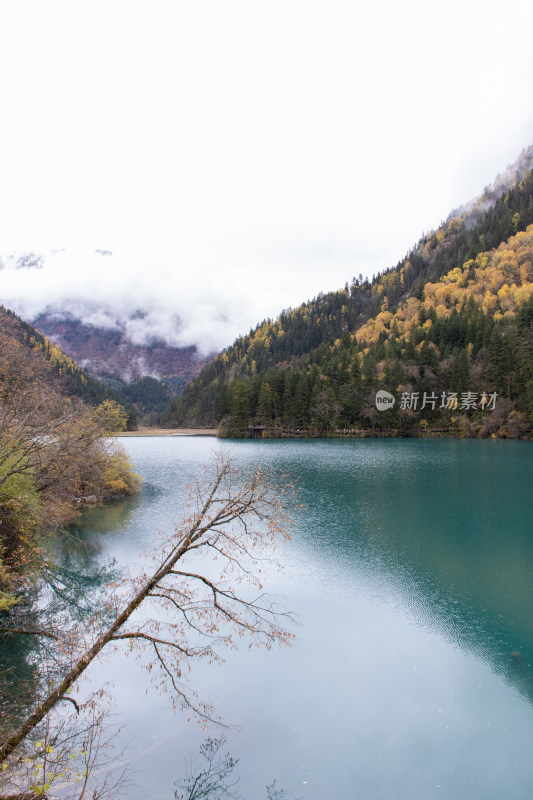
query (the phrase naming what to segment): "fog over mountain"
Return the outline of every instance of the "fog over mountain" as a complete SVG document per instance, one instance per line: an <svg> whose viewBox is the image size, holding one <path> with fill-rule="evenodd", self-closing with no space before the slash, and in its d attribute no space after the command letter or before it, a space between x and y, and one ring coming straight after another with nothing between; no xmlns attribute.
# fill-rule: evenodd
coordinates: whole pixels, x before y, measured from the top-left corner
<svg viewBox="0 0 533 800"><path fill-rule="evenodd" d="M132 341L149 342L158 337L175 346L197 345L202 353L219 350L267 316L341 286L359 273L369 276L396 263L423 233L476 193L532 139L533 115L530 102L533 53L526 39L503 35L501 3L449 1L445 9L422 2L363 4L334 0L326 4L292 3L177 3L166 0L150 5L99 0L79 5L66 0L1 4L2 127L0 213L0 249L15 253L0 273L0 299L31 320L44 311L76 313L84 322L123 330ZM527 0L512 0L505 13L527 31L533 26L533 8Z"/></svg>
<svg viewBox="0 0 533 800"><path fill-rule="evenodd" d="M232 284L233 302L205 280L197 287L191 285L190 276L163 263L148 265L127 261L109 251L102 249L87 253L77 253L67 250L44 253L0 253L0 301L32 323L43 313L49 318L78 320L87 326L120 332L134 345L145 346L159 341L173 347L196 346L201 356L217 351L249 325L250 307L239 295L238 288Z"/></svg>
<svg viewBox="0 0 533 800"><path fill-rule="evenodd" d="M252 243L243 236L236 248L219 239L199 243L193 257L187 250L171 255L158 252L156 245L152 254L110 250L105 248L86 250L70 248L45 251L0 251L0 302L39 328L38 317L77 320L89 327L120 332L130 343L142 347L160 341L173 348L196 347L200 358L218 352L263 319L276 316L284 308L297 305L322 291L335 290L357 272L355 266L363 262L376 271L393 259L392 241L371 250L371 242L362 241L358 252L345 237L298 237L298 233L285 236L282 243L270 241L265 237Z"/></svg>
<svg viewBox="0 0 533 800"><path fill-rule="evenodd" d="M177 3L166 0L147 6L120 0L79 5L64 0L2 4L0 63L5 78L0 87L3 114L0 205L1 235L0 301L32 322L42 315L80 321L92 330L117 331L120 341L144 348L161 341L175 348L197 347L197 355L217 352L260 322L323 292L335 291L361 273L367 278L398 262L424 233L477 193L532 139L531 84L533 53L526 39L503 35L500 3L450 1L445 9L422 2L363 4L332 0L326 4L292 3ZM533 26L533 6L526 0L512 0L505 13L527 31Z"/></svg>
<svg viewBox="0 0 533 800"><path fill-rule="evenodd" d="M89 250L59 249L43 252L0 252L0 301L53 338L75 358L90 365L92 354L97 356L94 364L97 371L106 371L111 331L119 334L116 346L144 348L157 344L173 348L193 348L187 359L201 359L218 352L265 317L275 317L283 308L306 300L305 291L314 285L316 293L339 288L352 277L356 265L368 263L367 275L392 265L401 252L390 252L391 242L362 240L358 253L342 235L336 241L295 235L276 245L267 241L251 243L244 238L231 258L219 241L223 263L217 265L216 246L199 245L194 259L159 254L155 248L152 256L114 252L105 248ZM468 210L473 220L533 166L533 145L529 145L477 198L450 213L450 217ZM131 350L127 356L137 364L132 374L161 375L161 364L145 364L146 352ZM79 345L93 336L93 329L107 332L97 354L90 342L85 348ZM92 332L74 331L70 353L67 332L73 333L72 323L80 323ZM129 378L126 367L115 364L118 373ZM231 277L227 270L228 259L232 262Z"/></svg>

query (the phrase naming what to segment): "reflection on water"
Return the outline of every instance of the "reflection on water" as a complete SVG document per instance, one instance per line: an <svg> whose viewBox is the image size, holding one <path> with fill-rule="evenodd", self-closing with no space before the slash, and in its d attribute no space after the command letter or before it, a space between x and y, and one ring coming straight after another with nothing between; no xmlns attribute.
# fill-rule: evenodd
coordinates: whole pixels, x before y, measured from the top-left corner
<svg viewBox="0 0 533 800"><path fill-rule="evenodd" d="M533 605L530 600L533 571L533 547L532 512L533 460L530 446L524 443L388 441L356 443L321 443L325 452L332 451L332 457L312 460L312 468L302 464L304 500L313 511L311 519L304 522L306 546L318 555L325 552L340 563L339 575L350 583L350 566L356 565L374 578L374 591L395 586L404 604L422 624L434 628L464 648L482 656L533 700Z"/></svg>
<svg viewBox="0 0 533 800"><path fill-rule="evenodd" d="M215 703L225 718L244 727L229 749L242 759L242 794L250 800L264 797L264 787L275 778L294 795L308 799L396 798L418 800L435 797L500 800L531 797L533 782L532 730L533 722L533 609L530 598L533 563L532 509L533 449L530 443L409 440L366 440L358 441L304 441L226 442L224 447L238 464L258 463L276 473L300 475L305 512L296 516L292 541L281 550L285 573L271 576L270 588L285 596L285 604L300 616L297 643L291 652L230 654L225 669L201 668L194 676L194 685ZM133 565L156 531L173 525L184 508L185 485L200 473L217 443L206 438L131 438L124 442L145 482L141 496L107 508L87 510L69 540L56 540L54 553L60 569L85 581L102 582L107 571ZM120 658L98 668L95 681L120 678L115 687L117 708L124 715L129 737L134 731L139 789L130 789L127 800L170 797L178 761L201 742L202 732L169 712L167 698L145 694L146 678L133 662Z"/></svg>
<svg viewBox="0 0 533 800"><path fill-rule="evenodd" d="M149 484L144 486L140 494L125 498L114 503L98 507L88 507L82 511L79 519L71 527L72 532L79 540L92 542L99 533L108 536L114 532L122 531L130 524L134 512L141 504L150 502L152 498L157 497L161 490Z"/></svg>

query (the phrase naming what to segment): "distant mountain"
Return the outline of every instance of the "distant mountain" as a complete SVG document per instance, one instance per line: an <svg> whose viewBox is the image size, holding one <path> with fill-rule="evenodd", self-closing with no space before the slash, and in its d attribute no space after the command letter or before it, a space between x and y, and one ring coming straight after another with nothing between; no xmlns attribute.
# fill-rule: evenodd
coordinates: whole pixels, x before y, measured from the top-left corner
<svg viewBox="0 0 533 800"><path fill-rule="evenodd" d="M141 377L127 383L119 378L108 375L95 377L86 371L64 352L63 349L13 312L0 305L0 329L46 362L51 383L63 394L79 397L89 405L98 405L108 399L114 400L123 406L128 413L128 428L135 428L139 417L144 418L144 424L158 423L158 414L165 410L174 393L167 384L149 376Z"/></svg>
<svg viewBox="0 0 533 800"><path fill-rule="evenodd" d="M44 336L32 326L10 310L0 305L0 329L22 346L34 352L47 363L50 379L61 393L73 396L78 396L90 405L97 405L107 399L114 399L120 402L124 402L124 398L110 390L102 383L87 373L73 360L64 353L62 349Z"/></svg>
<svg viewBox="0 0 533 800"><path fill-rule="evenodd" d="M39 315L33 322L36 328L56 343L85 370L96 375L106 374L115 375L128 382L147 376L165 380L178 393L194 378L209 361L209 357L200 357L195 347L172 347L159 340L147 345L134 344L127 336L125 331L118 325L113 328L101 327L85 324L67 311Z"/></svg>
<svg viewBox="0 0 533 800"><path fill-rule="evenodd" d="M18 270L21 269L42 269L44 261L43 256L35 253L27 252L29 253L18 253L0 254L0 270L11 267Z"/></svg>
<svg viewBox="0 0 533 800"><path fill-rule="evenodd" d="M436 230L424 235L406 257L370 282L359 275L339 291L321 295L295 309L284 310L276 320L266 320L218 355L168 408L165 417L168 425L219 425L222 435L338 435L343 431L395 432L406 435L425 432L428 427L458 435L529 436L533 421L533 177L529 167L533 161L532 146L478 199L453 213ZM389 410L378 409L378 392L389 394ZM442 400L456 393L458 405Z"/></svg>
<svg viewBox="0 0 533 800"><path fill-rule="evenodd" d="M57 250L46 253L18 252L0 253L0 297L22 317L63 349L69 356L94 375L113 375L128 383L147 376L164 381L178 394L209 360L210 338L203 335L212 326L221 324L224 315L204 304L202 311L207 315L204 326L199 326L193 309L181 306L183 318L170 299L150 294L151 283L148 269L140 271L145 283L137 285L133 277L128 291L127 265L123 256L117 257L109 250L100 249L90 252Z"/></svg>

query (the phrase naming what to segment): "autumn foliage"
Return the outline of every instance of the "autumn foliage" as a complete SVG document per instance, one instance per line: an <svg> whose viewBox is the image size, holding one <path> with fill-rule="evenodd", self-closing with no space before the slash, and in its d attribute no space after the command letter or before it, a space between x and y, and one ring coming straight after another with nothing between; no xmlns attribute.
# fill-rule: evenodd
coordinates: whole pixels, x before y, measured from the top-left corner
<svg viewBox="0 0 533 800"><path fill-rule="evenodd" d="M266 320L221 353L167 410L164 420L170 425L218 425L220 436L260 436L431 435L529 437L533 426L533 175L527 171L515 186L497 195L488 190L468 211L454 214L435 231L425 234L402 261L369 281L360 276L339 291L321 295L297 308L283 311L276 320ZM374 400L378 390L393 392L398 399L406 392L426 396L469 392L481 398L488 392L497 394L497 407L454 414L452 409L410 409L395 407L378 414Z"/></svg>
<svg viewBox="0 0 533 800"><path fill-rule="evenodd" d="M111 431L123 428L125 422L123 410L110 400L95 409L88 407L78 398L70 397L63 392L53 364L28 342L15 319L4 314L0 319L0 609L8 607L14 602L16 588L38 564L40 559L39 536L69 523L88 500L98 503L137 491L139 487L139 480L122 452L108 436Z"/></svg>

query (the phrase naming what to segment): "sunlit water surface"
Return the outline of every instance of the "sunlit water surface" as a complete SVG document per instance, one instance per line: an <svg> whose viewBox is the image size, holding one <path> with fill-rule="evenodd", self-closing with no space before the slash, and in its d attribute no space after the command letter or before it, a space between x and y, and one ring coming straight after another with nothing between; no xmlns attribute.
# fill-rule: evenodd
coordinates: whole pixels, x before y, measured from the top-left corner
<svg viewBox="0 0 533 800"><path fill-rule="evenodd" d="M291 541L278 551L285 570L270 577L266 589L282 597L285 607L298 614L297 638L292 650L230 652L224 666L202 667L191 675L192 684L238 732L226 731L227 749L239 759L240 791L247 800L266 799L265 786L275 781L296 799L427 800L431 798L502 800L533 797L533 532L532 527L533 447L530 443L463 441L395 440L325 441L234 441L222 446L236 464L258 464L276 473L290 473L299 477L306 511L297 513ZM134 565L157 531L169 529L184 510L184 486L202 470L220 444L212 438L170 437L122 439L145 484L140 498L86 513L80 535L87 544L87 559L96 566L114 557L120 567ZM150 689L149 678L134 659L116 655L92 671L93 682L112 680L116 711L123 723L135 785L124 792L129 800L171 798L187 755L196 751L206 734L200 726L170 709L168 697Z"/></svg>

